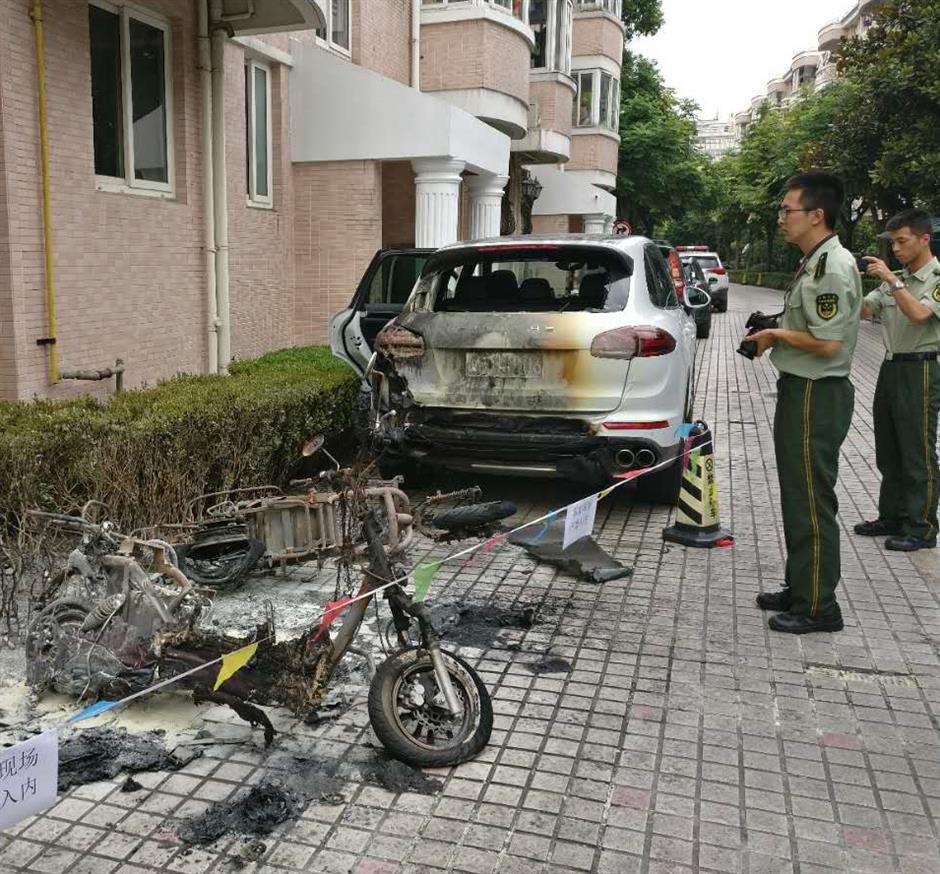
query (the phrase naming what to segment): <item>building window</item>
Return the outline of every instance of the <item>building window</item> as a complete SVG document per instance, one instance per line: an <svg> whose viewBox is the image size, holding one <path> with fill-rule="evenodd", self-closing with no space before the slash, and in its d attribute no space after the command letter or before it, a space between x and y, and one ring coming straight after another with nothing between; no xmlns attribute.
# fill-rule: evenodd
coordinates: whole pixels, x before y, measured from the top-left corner
<svg viewBox="0 0 940 874"><path fill-rule="evenodd" d="M603 127L617 133L619 126L619 81L606 71L594 69L574 72L577 89L572 122L574 127Z"/></svg>
<svg viewBox="0 0 940 874"><path fill-rule="evenodd" d="M538 0L422 0L423 6L449 6L455 8L474 6L491 6L504 10L527 24L529 20L529 6L535 4Z"/></svg>
<svg viewBox="0 0 940 874"><path fill-rule="evenodd" d="M317 37L332 47L340 49L345 52L349 52L351 48L351 40L350 27L351 15L350 10L351 0L330 0L327 23L325 28L317 28L316 33Z"/></svg>
<svg viewBox="0 0 940 874"><path fill-rule="evenodd" d="M606 11L619 18L622 18L622 0L577 0L578 11Z"/></svg>
<svg viewBox="0 0 940 874"><path fill-rule="evenodd" d="M254 60L248 60L245 67L247 170L248 201L257 205L268 206L272 204L273 167L272 160L271 85L270 68Z"/></svg>
<svg viewBox="0 0 940 874"><path fill-rule="evenodd" d="M531 68L570 73L571 52L572 0L530 0L529 15L529 23L535 35L535 44L531 58Z"/></svg>
<svg viewBox="0 0 940 874"><path fill-rule="evenodd" d="M89 20L94 158L95 174L103 180L119 180L122 185L131 188L166 192L172 189L172 159L171 92L169 74L169 29L166 23L121 6L94 3L89 5Z"/></svg>

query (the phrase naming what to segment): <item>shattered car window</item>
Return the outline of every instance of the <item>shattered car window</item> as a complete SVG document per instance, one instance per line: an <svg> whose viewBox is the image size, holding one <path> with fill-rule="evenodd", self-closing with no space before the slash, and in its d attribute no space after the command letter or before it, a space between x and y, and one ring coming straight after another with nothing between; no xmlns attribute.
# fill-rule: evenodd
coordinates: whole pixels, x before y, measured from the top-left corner
<svg viewBox="0 0 940 874"><path fill-rule="evenodd" d="M506 247L485 250L472 248L441 253L430 260L417 289L414 308L438 312L597 312L622 310L627 302L632 264L626 255L606 249L583 247L552 246L515 249Z"/></svg>

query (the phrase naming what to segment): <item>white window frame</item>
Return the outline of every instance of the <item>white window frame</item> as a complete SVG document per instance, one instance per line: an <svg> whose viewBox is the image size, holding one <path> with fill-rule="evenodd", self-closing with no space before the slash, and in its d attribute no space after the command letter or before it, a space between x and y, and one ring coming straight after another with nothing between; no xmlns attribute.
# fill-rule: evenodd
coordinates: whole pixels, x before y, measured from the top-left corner
<svg viewBox="0 0 940 874"><path fill-rule="evenodd" d="M573 0L547 0L548 10L546 25L545 51L547 66L535 67L530 68L534 72L560 72L571 76L573 23ZM564 41L564 55L562 65L557 66L557 41L558 15L559 1L564 7L566 20L561 24L565 28Z"/></svg>
<svg viewBox="0 0 940 874"><path fill-rule="evenodd" d="M124 177L95 175L95 185L98 190L142 194L160 197L173 197L175 189L174 115L172 85L171 27L168 21L132 4L106 2L102 0L89 0L89 5L120 16L120 43L123 121ZM164 35L164 83L165 97L167 176L167 183L136 179L135 175L129 25L130 18L162 31Z"/></svg>
<svg viewBox="0 0 940 874"><path fill-rule="evenodd" d="M579 12L602 11L606 12L622 20L622 0L576 0Z"/></svg>
<svg viewBox="0 0 940 874"><path fill-rule="evenodd" d="M572 125L573 130L602 129L619 135L620 89L620 80L609 71L598 68L576 69L571 74L575 81L576 89L573 112ZM592 88L590 122L586 124L580 124L580 113L581 75L590 75ZM608 119L600 118L601 87L603 80L603 73L611 77L611 82L608 109Z"/></svg>
<svg viewBox="0 0 940 874"><path fill-rule="evenodd" d="M516 16L513 11L513 0L422 0L422 6L432 8L450 7L489 6L500 10L511 17L528 25L530 0L522 0L522 11L521 18Z"/></svg>
<svg viewBox="0 0 940 874"><path fill-rule="evenodd" d="M245 77L246 97L247 151L246 157L248 172L248 192L247 199L249 205L265 208L273 208L273 167L274 161L272 111L272 69L270 65L246 55L245 66L247 73ZM257 160L255 150L257 127L255 73L256 68L264 71L266 87L266 117L264 121L266 131L267 153L267 195L258 194Z"/></svg>
<svg viewBox="0 0 940 874"><path fill-rule="evenodd" d="M333 41L333 27L332 2L326 1L325 6L326 23L325 30L326 38L316 35L316 42L346 56L351 58L353 38L352 0L340 0L340 2L345 3L347 11L347 25L349 46L347 47Z"/></svg>

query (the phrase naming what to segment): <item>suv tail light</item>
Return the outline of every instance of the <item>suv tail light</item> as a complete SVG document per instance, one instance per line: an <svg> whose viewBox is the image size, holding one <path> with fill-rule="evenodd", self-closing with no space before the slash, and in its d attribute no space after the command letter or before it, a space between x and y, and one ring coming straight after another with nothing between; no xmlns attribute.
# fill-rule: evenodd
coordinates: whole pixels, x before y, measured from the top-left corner
<svg viewBox="0 0 940 874"><path fill-rule="evenodd" d="M668 354L676 350L676 339L665 330L652 326L629 326L611 330L598 335L593 339L590 352L593 357L627 360L637 357L655 357Z"/></svg>
<svg viewBox="0 0 940 874"><path fill-rule="evenodd" d="M390 325L381 330L376 338L375 347L378 352L394 360L413 359L421 358L425 352L425 343L421 336L399 325Z"/></svg>
<svg viewBox="0 0 940 874"><path fill-rule="evenodd" d="M711 267L713 268L708 268L709 272L718 275L725 275L727 270L723 267Z"/></svg>

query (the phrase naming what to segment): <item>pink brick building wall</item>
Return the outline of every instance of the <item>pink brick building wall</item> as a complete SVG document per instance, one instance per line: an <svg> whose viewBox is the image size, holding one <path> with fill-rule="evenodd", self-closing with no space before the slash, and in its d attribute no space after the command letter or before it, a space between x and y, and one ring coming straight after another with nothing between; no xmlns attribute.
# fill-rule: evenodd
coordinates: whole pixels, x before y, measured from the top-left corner
<svg viewBox="0 0 940 874"><path fill-rule="evenodd" d="M286 68L271 63L273 194L272 208L260 208L248 204L245 134L246 125L244 52L236 45L228 45L226 52L226 111L228 136L226 143L230 236L230 289L233 356L239 358L254 357L271 349L291 345L294 283L293 237L294 203L289 154L289 95Z"/></svg>
<svg viewBox="0 0 940 874"><path fill-rule="evenodd" d="M574 94L571 88L557 82L533 81L530 85L530 103L537 103L540 119L540 127L566 134L570 133L571 128Z"/></svg>
<svg viewBox="0 0 940 874"><path fill-rule="evenodd" d="M567 168L571 170L593 170L598 169L613 173L617 172L619 149L618 141L602 134L574 134L571 139L571 156Z"/></svg>
<svg viewBox="0 0 940 874"><path fill-rule="evenodd" d="M376 251L382 246L382 168L379 161L356 161L295 164L292 173L296 211L294 226L295 277L294 330L293 342L299 345L325 342L330 316L348 305L362 275Z"/></svg>
<svg viewBox="0 0 940 874"><path fill-rule="evenodd" d="M404 84L410 84L411 56L410 36L412 3L402 0L352 0L352 15L354 24L352 36L352 56L353 62Z"/></svg>
<svg viewBox="0 0 940 874"><path fill-rule="evenodd" d="M140 5L170 20L174 60L173 75L176 199L169 200L96 191L94 176L87 3L70 0L48 0L44 3L54 246L56 269L60 365L67 369L106 367L119 355L127 361L129 385L203 367L206 345L201 238L201 169L199 155L198 93L195 69L194 12L186 0L151 0ZM4 233L10 277L5 290L13 310L12 350L18 376L12 392L8 363L2 378L3 396L26 398L36 393L62 397L81 391L108 392L107 384L65 382L49 388L45 353L35 341L47 335L34 42L27 4L17 0L0 0L4 26L0 41L0 103L3 115L4 178L7 212ZM4 329L4 359L9 360L8 329Z"/></svg>
<svg viewBox="0 0 940 874"><path fill-rule="evenodd" d="M415 242L415 220L416 206L414 172L410 162L386 162L382 168L382 247L395 246L413 246Z"/></svg>
<svg viewBox="0 0 940 874"><path fill-rule="evenodd" d="M580 16L576 15L573 23L572 56L605 55L620 64L623 51L623 29L613 18L602 15L594 15Z"/></svg>
<svg viewBox="0 0 940 874"><path fill-rule="evenodd" d="M488 20L424 24L421 29L421 87L423 91L434 91L483 88L503 93L528 103L530 49L524 38L518 32Z"/></svg>

